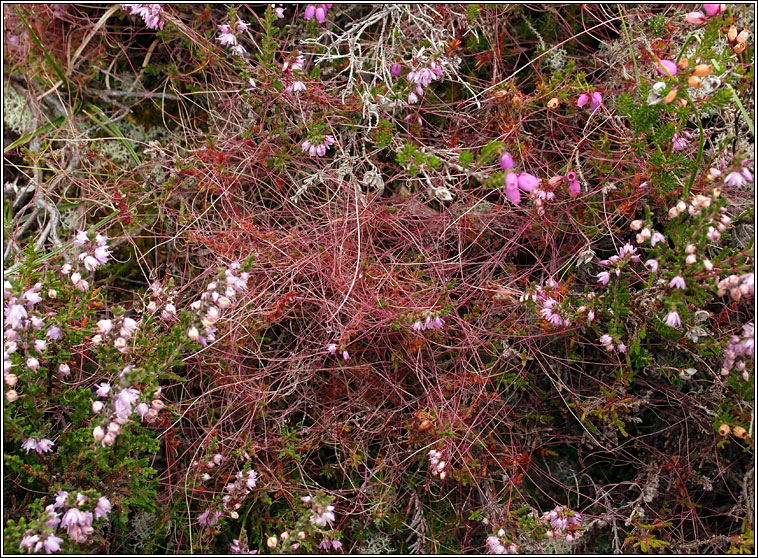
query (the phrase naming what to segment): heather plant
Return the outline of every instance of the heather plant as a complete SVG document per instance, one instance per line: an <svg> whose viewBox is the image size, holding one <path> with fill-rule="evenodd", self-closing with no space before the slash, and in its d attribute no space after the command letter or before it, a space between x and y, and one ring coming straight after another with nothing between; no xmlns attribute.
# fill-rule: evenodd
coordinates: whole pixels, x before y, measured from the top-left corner
<svg viewBox="0 0 758 558"><path fill-rule="evenodd" d="M754 552L754 89L753 6L737 4L673 5L136 4L106 5L7 5L4 15L4 425L5 551L9 553L483 553L502 554Z"/></svg>

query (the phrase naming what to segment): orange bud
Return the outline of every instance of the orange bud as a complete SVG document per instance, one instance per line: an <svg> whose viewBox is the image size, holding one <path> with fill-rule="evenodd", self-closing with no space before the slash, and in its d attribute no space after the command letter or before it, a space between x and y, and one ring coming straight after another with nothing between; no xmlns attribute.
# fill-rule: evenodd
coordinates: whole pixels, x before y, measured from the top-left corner
<svg viewBox="0 0 758 558"><path fill-rule="evenodd" d="M681 58L683 59L679 62L678 67L682 70L686 69L687 68L689 64L687 58Z"/></svg>
<svg viewBox="0 0 758 558"><path fill-rule="evenodd" d="M733 52L738 55L745 51L746 47L746 43L737 43L733 48Z"/></svg>
<svg viewBox="0 0 758 558"><path fill-rule="evenodd" d="M701 78L694 75L693 75L688 78L688 83L691 87L695 88L699 88L702 84L702 80Z"/></svg>
<svg viewBox="0 0 758 558"><path fill-rule="evenodd" d="M676 98L678 91L678 89L674 89L668 93L664 99L663 104L668 104Z"/></svg>
<svg viewBox="0 0 758 558"><path fill-rule="evenodd" d="M547 104L547 107L551 110L555 110L560 104L560 100L556 97L552 97Z"/></svg>
<svg viewBox="0 0 758 558"><path fill-rule="evenodd" d="M699 77L704 77L712 73L713 69L712 65L704 64L699 64L694 67L693 75Z"/></svg>
<svg viewBox="0 0 758 558"><path fill-rule="evenodd" d="M738 34L738 32L736 26L732 25L728 28L727 35L728 41L731 43L735 41Z"/></svg>
<svg viewBox="0 0 758 558"><path fill-rule="evenodd" d="M726 423L722 423L724 424L721 424L718 431L721 436L724 437L728 436L730 433L730 427Z"/></svg>
<svg viewBox="0 0 758 558"><path fill-rule="evenodd" d="M749 33L747 30L743 30L737 35L736 40L739 43L746 43L749 37Z"/></svg>
<svg viewBox="0 0 758 558"><path fill-rule="evenodd" d="M733 433L735 437L742 439L748 438L747 437L747 432L743 427L739 426L735 426L733 429Z"/></svg>
<svg viewBox="0 0 758 558"><path fill-rule="evenodd" d="M423 432L429 430L432 426L432 422L429 420L423 420L420 424L418 428L419 428L419 430Z"/></svg>

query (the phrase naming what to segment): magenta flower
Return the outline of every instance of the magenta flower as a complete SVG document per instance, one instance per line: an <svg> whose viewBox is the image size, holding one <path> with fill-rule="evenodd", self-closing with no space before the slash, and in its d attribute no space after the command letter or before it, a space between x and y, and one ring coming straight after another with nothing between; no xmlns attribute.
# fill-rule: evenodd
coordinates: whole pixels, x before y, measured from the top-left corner
<svg viewBox="0 0 758 558"><path fill-rule="evenodd" d="M346 350L344 350L342 354L344 360L349 360L350 357L348 351Z"/></svg>
<svg viewBox="0 0 758 558"><path fill-rule="evenodd" d="M660 60L656 63L655 68L658 73L664 75L676 76L678 69L677 64L671 60L663 59L665 60Z"/></svg>
<svg viewBox="0 0 758 558"><path fill-rule="evenodd" d="M397 63L393 63L390 68L390 73L392 78L396 78L399 77L402 71L402 67L401 64Z"/></svg>
<svg viewBox="0 0 758 558"><path fill-rule="evenodd" d="M332 344L327 345L327 350L331 355L335 355L337 351L337 345L334 343L330 343Z"/></svg>
<svg viewBox="0 0 758 558"><path fill-rule="evenodd" d="M499 157L499 162L501 167L503 171L513 170L514 166L514 162L512 156L505 150Z"/></svg>
<svg viewBox="0 0 758 558"><path fill-rule="evenodd" d="M579 97L577 101L577 106L580 108L584 107L589 101L590 105L590 108L593 112L602 105L602 93L596 91L591 94L586 93L582 93Z"/></svg>
<svg viewBox="0 0 758 558"><path fill-rule="evenodd" d="M521 172L518 177L518 187L526 192L530 193L534 191L540 184L540 180L534 176L525 172Z"/></svg>
<svg viewBox="0 0 758 558"><path fill-rule="evenodd" d="M706 13L709 17L713 17L722 13L726 10L726 4L704 4L703 7Z"/></svg>
<svg viewBox="0 0 758 558"><path fill-rule="evenodd" d="M681 276L674 276L676 277L672 278L669 284L669 287L673 289L674 288L684 289L686 288L686 284L684 278Z"/></svg>
<svg viewBox="0 0 758 558"><path fill-rule="evenodd" d="M505 186L506 196L514 205L518 205L521 199L520 192L518 188L518 176L513 172L507 172L505 178Z"/></svg>
<svg viewBox="0 0 758 558"><path fill-rule="evenodd" d="M679 314L675 311L671 311L666 315L664 320L666 324L670 327L675 328L679 328L681 325L681 320Z"/></svg>

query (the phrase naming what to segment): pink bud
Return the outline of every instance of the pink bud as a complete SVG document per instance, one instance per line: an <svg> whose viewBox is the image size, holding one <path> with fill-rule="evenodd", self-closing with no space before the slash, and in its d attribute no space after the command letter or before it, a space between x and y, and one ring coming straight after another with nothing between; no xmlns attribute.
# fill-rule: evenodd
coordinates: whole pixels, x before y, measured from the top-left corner
<svg viewBox="0 0 758 558"><path fill-rule="evenodd" d="M704 4L703 7L706 13L709 17L713 17L725 11L726 6L723 4Z"/></svg>
<svg viewBox="0 0 758 558"><path fill-rule="evenodd" d="M402 70L402 66L398 63L394 63L393 65L392 63L390 70L391 76L392 78L396 78L400 75Z"/></svg>
<svg viewBox="0 0 758 558"><path fill-rule="evenodd" d="M598 107L602 105L602 95L600 92L596 91L592 93L590 103L590 109L593 111L597 109Z"/></svg>
<svg viewBox="0 0 758 558"><path fill-rule="evenodd" d="M685 21L691 24L696 25L700 25L706 21L706 17L705 14L699 11L689 12L685 17Z"/></svg>
<svg viewBox="0 0 758 558"><path fill-rule="evenodd" d="M581 190L581 186L579 182L580 181L574 180L569 183L569 193L573 196L577 195L579 194Z"/></svg>
<svg viewBox="0 0 758 558"><path fill-rule="evenodd" d="M656 64L656 71L660 74L665 75L669 74L674 77L677 74L678 68L677 64L670 60L659 60Z"/></svg>
<svg viewBox="0 0 758 558"><path fill-rule="evenodd" d="M304 17L307 21L313 18L316 10L315 6L311 4L308 4L305 9Z"/></svg>
<svg viewBox="0 0 758 558"><path fill-rule="evenodd" d="M590 98L588 94L586 93L582 93L579 97L577 101L577 105L580 109L581 108L585 105L586 105Z"/></svg>
<svg viewBox="0 0 758 558"><path fill-rule="evenodd" d="M505 150L501 155L499 159L500 165L503 171L513 170L514 166L514 162L512 156Z"/></svg>
<svg viewBox="0 0 758 558"><path fill-rule="evenodd" d="M323 7L319 6L315 11L315 16L316 20L320 23L323 23L325 20L325 13L326 13Z"/></svg>

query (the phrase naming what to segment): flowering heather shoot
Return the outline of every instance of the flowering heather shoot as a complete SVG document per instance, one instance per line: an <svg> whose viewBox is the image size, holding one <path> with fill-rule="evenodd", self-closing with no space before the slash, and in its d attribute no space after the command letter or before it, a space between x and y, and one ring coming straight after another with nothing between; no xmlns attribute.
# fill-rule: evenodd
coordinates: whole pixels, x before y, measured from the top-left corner
<svg viewBox="0 0 758 558"><path fill-rule="evenodd" d="M3 551L14 554L172 555L755 554L755 160L754 5L748 4L524 4L9 4L4 6L3 327Z"/></svg>

